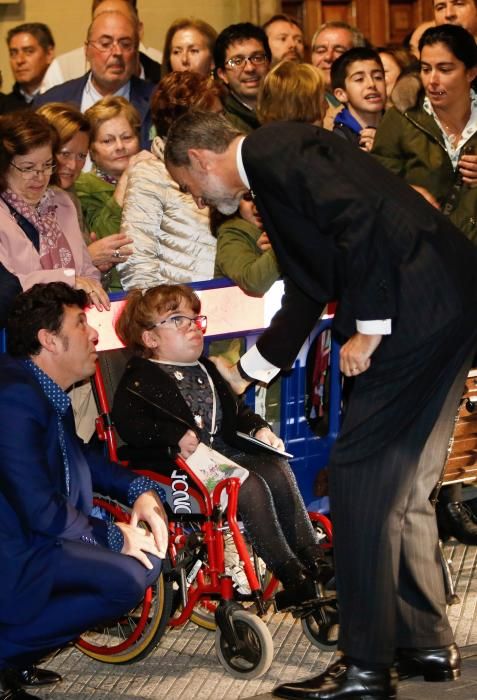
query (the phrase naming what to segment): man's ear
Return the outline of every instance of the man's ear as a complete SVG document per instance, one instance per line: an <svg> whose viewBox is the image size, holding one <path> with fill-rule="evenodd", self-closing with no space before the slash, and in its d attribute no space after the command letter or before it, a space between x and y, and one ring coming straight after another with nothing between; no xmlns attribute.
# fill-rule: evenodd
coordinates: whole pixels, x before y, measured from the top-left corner
<svg viewBox="0 0 477 700"><path fill-rule="evenodd" d="M57 353L58 343L58 335L50 330L44 329L40 329L38 332L38 340L41 346L48 352L55 354Z"/></svg>
<svg viewBox="0 0 477 700"><path fill-rule="evenodd" d="M347 104L348 100L347 91L342 88L336 88L333 92L334 96L339 100L339 102L345 105Z"/></svg>
<svg viewBox="0 0 477 700"><path fill-rule="evenodd" d="M217 68L217 75L227 86L229 83L226 71L222 68Z"/></svg>
<svg viewBox="0 0 477 700"><path fill-rule="evenodd" d="M192 165L197 170L203 171L204 173L210 171L212 162L211 152L205 149L200 149L192 148L188 150L189 159Z"/></svg>

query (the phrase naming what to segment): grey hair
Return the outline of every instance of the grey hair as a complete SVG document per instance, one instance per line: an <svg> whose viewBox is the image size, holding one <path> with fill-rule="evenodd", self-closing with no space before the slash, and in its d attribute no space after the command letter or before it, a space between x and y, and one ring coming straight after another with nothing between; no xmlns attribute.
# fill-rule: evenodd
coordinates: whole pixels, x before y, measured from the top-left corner
<svg viewBox="0 0 477 700"><path fill-rule="evenodd" d="M329 21L322 24L314 33L311 44L313 47L319 34L326 29L331 28L348 30L352 36L352 47L365 47L367 44L365 37L359 29L343 21L336 20L334 21Z"/></svg>
<svg viewBox="0 0 477 700"><path fill-rule="evenodd" d="M225 117L216 113L191 110L174 121L168 132L164 155L165 161L177 167L190 166L189 149L200 149L209 150L215 153L224 153L235 138L244 134L232 126Z"/></svg>

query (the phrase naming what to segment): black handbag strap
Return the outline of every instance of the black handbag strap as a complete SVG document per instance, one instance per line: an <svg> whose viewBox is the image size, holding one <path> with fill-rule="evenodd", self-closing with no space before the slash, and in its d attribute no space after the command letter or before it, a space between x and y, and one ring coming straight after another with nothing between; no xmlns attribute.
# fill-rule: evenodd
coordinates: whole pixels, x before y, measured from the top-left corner
<svg viewBox="0 0 477 700"><path fill-rule="evenodd" d="M3 197L1 197L9 209L12 215L25 234L31 242L37 251L39 253L40 246L39 233L35 226L30 222L22 215L8 202Z"/></svg>

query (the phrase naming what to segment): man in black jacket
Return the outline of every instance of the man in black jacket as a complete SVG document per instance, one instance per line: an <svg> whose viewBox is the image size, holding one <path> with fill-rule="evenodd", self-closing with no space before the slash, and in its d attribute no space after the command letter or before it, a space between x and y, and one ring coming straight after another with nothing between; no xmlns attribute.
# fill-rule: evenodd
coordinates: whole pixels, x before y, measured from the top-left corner
<svg viewBox="0 0 477 700"><path fill-rule="evenodd" d="M338 300L333 330L343 341L340 362L343 373L355 379L346 415L330 464L330 486L335 539L335 556L341 620L339 646L344 656L324 674L306 681L278 686L277 696L336 700L347 697L394 698L396 693L395 661L402 676L423 675L426 680L449 680L460 676L460 659L446 615L442 573L439 564L437 528L431 496L440 476L462 388L477 342L477 286L475 281L476 251L466 238L410 188L368 156L330 133L308 124L276 123L258 130L246 138L229 127L220 116L197 114L182 117L169 132L165 155L167 166L183 191L190 192L200 207L211 205L231 214L245 191L251 189L287 283L281 309L257 343L232 369L221 364L223 374L240 392L253 380L269 381L282 368L289 367L327 301Z"/></svg>

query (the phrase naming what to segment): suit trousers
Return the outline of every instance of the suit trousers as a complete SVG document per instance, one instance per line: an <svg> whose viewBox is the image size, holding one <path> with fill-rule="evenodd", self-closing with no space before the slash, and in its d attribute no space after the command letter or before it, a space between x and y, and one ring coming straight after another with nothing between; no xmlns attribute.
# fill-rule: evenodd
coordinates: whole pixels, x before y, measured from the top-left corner
<svg viewBox="0 0 477 700"><path fill-rule="evenodd" d="M44 656L75 639L86 630L99 624L117 619L140 602L147 587L154 583L161 571L162 561L150 555L148 555L155 568L149 570L133 557L117 553L103 547L63 540L56 544L63 549L55 571L55 579L48 603L39 615L28 624L20 625L0 625L0 668L13 667L22 668L36 662Z"/></svg>
<svg viewBox="0 0 477 700"><path fill-rule="evenodd" d="M435 511L430 497L441 476L459 402L477 343L476 333L468 316L462 325L454 344L449 339L447 328L435 340L437 349L427 361L435 368L433 385L426 388L428 399L426 409L402 422L399 434L376 452L352 463L331 463L330 468L330 498L334 532L337 585L340 614L339 648L345 654L364 663L389 665L393 663L396 647L437 647L450 644L454 639L447 619L443 575L440 559ZM348 412L353 413L353 394L355 390L360 406L360 383L352 391ZM420 392L419 378L416 374L414 391ZM426 380L434 373L425 371ZM393 392L391 373L388 380ZM357 417L350 416L352 424ZM422 369L423 363L415 362Z"/></svg>

